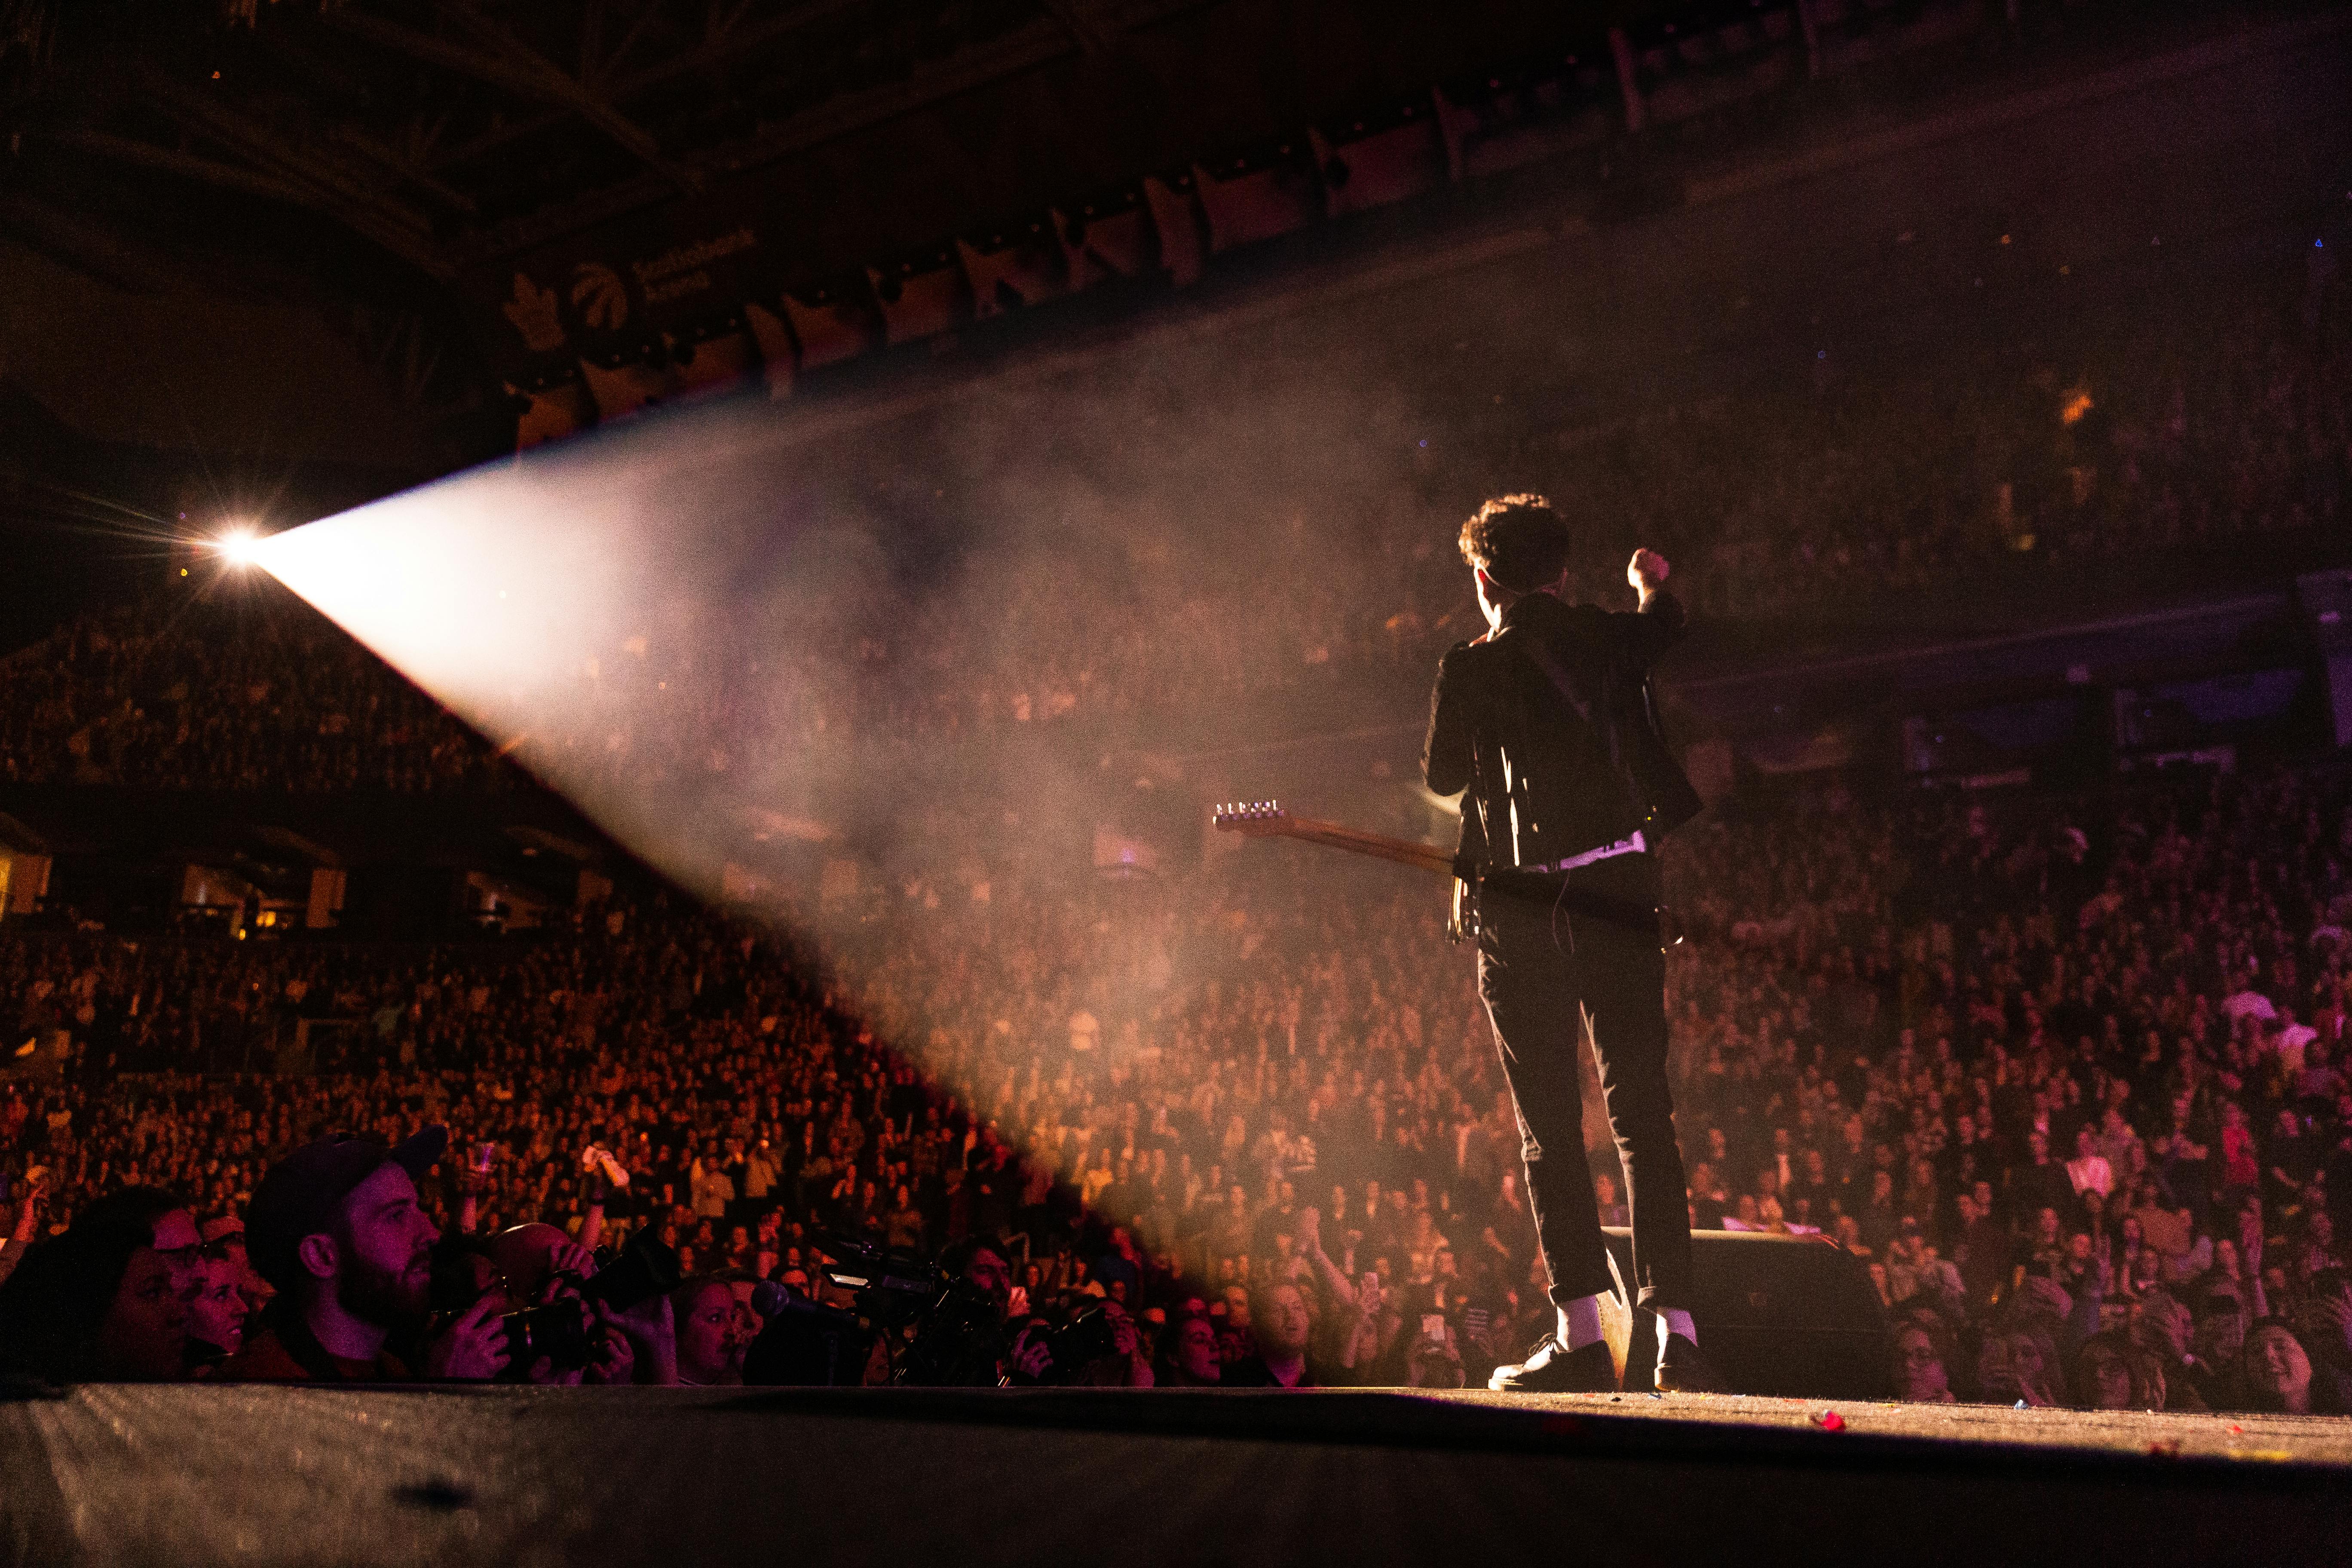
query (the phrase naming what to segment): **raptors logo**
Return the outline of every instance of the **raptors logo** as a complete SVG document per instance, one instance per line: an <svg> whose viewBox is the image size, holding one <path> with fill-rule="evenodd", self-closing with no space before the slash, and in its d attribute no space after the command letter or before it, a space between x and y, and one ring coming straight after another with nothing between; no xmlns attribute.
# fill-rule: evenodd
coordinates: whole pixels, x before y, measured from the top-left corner
<svg viewBox="0 0 2352 1568"><path fill-rule="evenodd" d="M536 354L562 349L566 336L559 316L557 296L552 289L541 289L520 270L513 275L513 299L502 304L500 309L523 339L528 349Z"/></svg>
<svg viewBox="0 0 2352 1568"><path fill-rule="evenodd" d="M625 284L614 270L601 263L588 262L576 265L569 298L591 328L606 331L618 330L626 321L629 306Z"/></svg>

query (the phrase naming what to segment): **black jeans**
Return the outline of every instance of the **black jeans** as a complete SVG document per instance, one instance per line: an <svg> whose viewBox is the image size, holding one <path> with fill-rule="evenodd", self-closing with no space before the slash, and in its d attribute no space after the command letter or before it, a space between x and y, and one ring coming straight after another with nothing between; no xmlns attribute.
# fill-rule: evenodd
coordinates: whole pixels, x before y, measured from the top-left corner
<svg viewBox="0 0 2352 1568"><path fill-rule="evenodd" d="M1612 1283L1583 1140L1578 1045L1590 1027L1607 1116L1622 1163L1633 1232L1634 1305L1659 1310L1689 1305L1690 1244L1686 1181L1672 1116L1662 955L1656 919L1657 873L1652 856L1633 854L1549 878L1506 872L1491 875L1481 895L1479 988L1494 1027L1521 1127L1527 1186L1554 1301L1561 1302L1609 1289Z"/></svg>

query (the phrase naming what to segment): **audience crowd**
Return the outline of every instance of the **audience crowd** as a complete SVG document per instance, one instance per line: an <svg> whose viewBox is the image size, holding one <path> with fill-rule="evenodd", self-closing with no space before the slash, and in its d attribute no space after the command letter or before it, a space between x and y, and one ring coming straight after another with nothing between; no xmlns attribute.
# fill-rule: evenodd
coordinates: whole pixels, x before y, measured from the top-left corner
<svg viewBox="0 0 2352 1568"><path fill-rule="evenodd" d="M1522 375L1497 355L1492 406L1461 367L1397 366L1366 345L1277 426L1224 402L1152 415L1145 463L1162 490L1139 482L1118 431L1050 458L1090 477L1083 495L1051 499L1054 519L1007 532L1005 479L949 430L845 455L825 469L825 510L862 519L823 563L785 563L825 587L776 582L730 604L646 599L631 624L586 631L557 689L532 689L487 727L572 789L729 782L782 754L803 760L1076 726L1108 734L1258 701L1415 700L1442 649L1477 629L1446 525L1507 477L1590 524L1571 580L1576 594L1613 594L1637 542L1676 563L1676 590L1696 615L1833 624L1948 595L1961 581L2012 588L2095 566L2108 575L2171 563L2201 580L2220 549L2312 539L2342 528L2352 433L2340 290L2326 266L2093 285L1996 337L1960 335L1891 363L1851 364L1829 347L1799 385L1770 375L1692 403L1563 428L1540 366ZM198 600L87 616L0 663L0 780L310 791L512 788L517 776L490 748L273 584L207 583ZM1347 453L1344 462L1301 454L1293 426Z"/></svg>
<svg viewBox="0 0 2352 1568"><path fill-rule="evenodd" d="M160 1192L214 1240L250 1223L267 1167L330 1129L397 1141L437 1124L452 1142L416 1169L419 1212L445 1239L490 1256L524 1225L555 1251L644 1234L674 1246L688 1276L742 1284L721 1336L736 1359L759 1328L748 1287L770 1279L823 1299L822 1233L926 1256L954 1247L1044 1332L1094 1300L1123 1337L1088 1375L1328 1384L1476 1383L1545 1324L1511 1111L1464 953L1444 943L1432 889L1384 872L1255 845L1170 879L1076 882L1007 868L981 900L912 878L781 917L781 929L837 932L821 963L800 962L761 926L662 902L594 908L573 932L447 947L244 945L77 933L12 940L1 1001L19 1038L65 1030L64 1071L0 1086L12 1258L127 1192ZM1831 1236L1864 1261L1896 1328L1892 1363L1906 1398L2200 1408L2345 1409L2352 1377L2352 1305L2338 1235L2352 1194L2352 1079L2342 1072L2352 776L2335 767L2174 780L2116 800L1857 801L1841 790L1696 823L1669 847L1670 890L1690 935L1669 968L1679 1109L1697 1225ZM206 1072L198 1022L237 1016L278 1034L310 1016L315 1076ZM1622 1210L1608 1142L1591 1128L1604 1215Z"/></svg>
<svg viewBox="0 0 2352 1568"><path fill-rule="evenodd" d="M119 784L182 790L298 792L493 787L512 778L475 733L324 619L274 591L261 601L187 605L180 614L160 616L152 604L89 613L0 664L0 783Z"/></svg>
<svg viewBox="0 0 2352 1568"><path fill-rule="evenodd" d="M1548 1327L1512 1110L1465 952L1446 945L1434 887L1312 851L1222 844L1160 876L1097 879L1036 853L918 858L725 915L658 895L585 903L552 930L442 945L0 927L0 1369L39 1377L461 1378L714 1383L758 1375L763 1323L866 1321L856 1378L1249 1385L1478 1384ZM1842 783L1702 817L1665 848L1670 896L1689 939L1669 959L1674 1071L1696 1225L1831 1237L1864 1263L1891 1318L1890 1375L1906 1400L2352 1413L2352 1073L2343 1066L2352 921L2352 773L2339 763L2159 778L2105 795L1859 797ZM1244 568L1217 541L1079 520L1051 558L941 596L883 586L814 638L708 608L599 652L531 741L576 791L608 776L642 791L747 770L753 756L862 756L1012 731L1082 738L1265 697L1417 689L1468 617L1463 573L1430 519L1471 476L1531 469L1571 516L1602 519L1576 584L1601 593L1635 537L1678 562L1675 584L1702 614L1832 616L1860 589L1924 592L2043 559L2084 566L2339 526L2352 431L2326 282L2317 274L2230 314L2149 312L2064 354L1948 349L1910 370L1850 377L1830 362L1800 396L1748 393L1569 439L1524 417L1433 454L1398 400L1368 426L1401 456L1339 535L1272 498ZM521 780L492 747L306 609L263 587L81 619L0 663L0 782L261 792L503 790ZM940 1260L942 1300L985 1327L948 1346L827 1272L864 1246ZM677 1285L627 1299L580 1283L616 1255ZM1623 1214L1612 1152L1597 1119L1587 1127L1604 1219ZM570 1301L579 1345L513 1316Z"/></svg>

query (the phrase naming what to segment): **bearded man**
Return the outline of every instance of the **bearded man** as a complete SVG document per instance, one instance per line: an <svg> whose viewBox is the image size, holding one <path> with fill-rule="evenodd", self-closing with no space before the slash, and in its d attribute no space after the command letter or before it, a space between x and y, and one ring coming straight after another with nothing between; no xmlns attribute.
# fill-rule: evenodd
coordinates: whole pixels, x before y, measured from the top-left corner
<svg viewBox="0 0 2352 1568"><path fill-rule="evenodd" d="M376 1140L342 1134L320 1139L294 1152L263 1176L246 1219L249 1263L278 1290L258 1329L224 1368L224 1379L371 1383L484 1380L495 1376L507 1362L499 1293L489 1292L426 1344L414 1372L388 1348L396 1332L420 1326L428 1311L432 1250L440 1232L419 1205L415 1184L436 1162L448 1142L446 1129L433 1125L391 1149Z"/></svg>

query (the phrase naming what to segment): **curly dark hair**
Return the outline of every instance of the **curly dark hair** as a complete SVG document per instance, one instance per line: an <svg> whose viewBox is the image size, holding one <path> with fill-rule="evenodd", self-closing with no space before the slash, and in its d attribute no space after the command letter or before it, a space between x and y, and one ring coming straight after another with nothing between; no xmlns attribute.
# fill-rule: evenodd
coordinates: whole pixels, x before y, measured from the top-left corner
<svg viewBox="0 0 2352 1568"><path fill-rule="evenodd" d="M1571 542L1566 524L1543 496L1525 492L1488 500L1461 528L1458 543L1464 559L1506 590L1518 595L1551 585L1566 568Z"/></svg>

